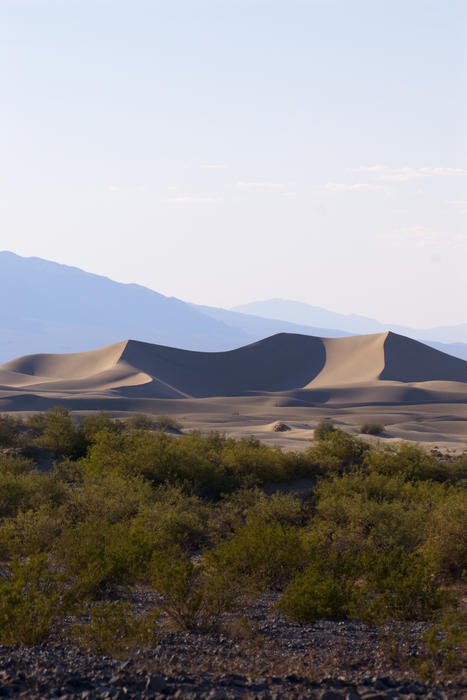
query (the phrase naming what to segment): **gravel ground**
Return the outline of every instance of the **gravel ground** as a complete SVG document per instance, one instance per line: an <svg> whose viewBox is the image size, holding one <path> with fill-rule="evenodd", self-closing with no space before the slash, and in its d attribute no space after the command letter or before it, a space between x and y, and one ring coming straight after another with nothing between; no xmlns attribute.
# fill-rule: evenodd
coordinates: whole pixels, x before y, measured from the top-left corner
<svg viewBox="0 0 467 700"><path fill-rule="evenodd" d="M304 627L292 624L274 610L275 595L265 596L245 611L248 624L227 618L222 632L210 633L172 631L167 623L155 647L137 651L127 660L83 652L75 646L62 643L57 633L55 640L34 648L0 646L0 697L83 699L111 698L117 700L128 698L318 698L322 700L335 700L339 698L371 700L400 697L410 700L421 698L467 698L467 683L462 678L432 685L419 682L409 664L403 658L417 653L419 638L425 626L422 622L410 625L407 636L400 640L400 653L391 658L380 642L377 631L360 623L323 621ZM155 603L149 594L141 592L132 599L136 610L143 611Z"/></svg>

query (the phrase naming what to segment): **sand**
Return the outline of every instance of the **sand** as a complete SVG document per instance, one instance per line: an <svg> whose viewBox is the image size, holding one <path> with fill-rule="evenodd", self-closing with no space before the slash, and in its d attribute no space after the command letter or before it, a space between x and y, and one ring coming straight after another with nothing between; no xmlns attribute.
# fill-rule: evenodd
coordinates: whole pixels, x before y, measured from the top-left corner
<svg viewBox="0 0 467 700"><path fill-rule="evenodd" d="M60 404L83 413L103 409L118 413L132 411L175 415L188 429L217 430L234 435L254 434L269 443L296 449L305 448L319 419L330 418L346 429L356 431L362 422L379 422L385 425L384 440L410 439L460 450L467 440L467 362L442 353L414 340L390 332L341 338L320 338L291 334L279 334L250 345L227 352L210 353L189 351L130 340L88 352L56 355L48 354L24 356L0 366L0 411L32 412ZM286 423L291 429L277 434L271 427L276 420Z"/></svg>

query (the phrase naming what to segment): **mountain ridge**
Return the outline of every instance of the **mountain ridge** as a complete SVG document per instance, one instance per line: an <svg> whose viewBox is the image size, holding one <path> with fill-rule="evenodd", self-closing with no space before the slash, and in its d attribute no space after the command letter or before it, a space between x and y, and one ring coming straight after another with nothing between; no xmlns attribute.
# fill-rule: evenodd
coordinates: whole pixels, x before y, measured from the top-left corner
<svg viewBox="0 0 467 700"><path fill-rule="evenodd" d="M412 328L401 324L383 323L373 318L358 314L343 314L302 302L278 298L251 302L231 307L230 311L251 315L258 315L265 318L312 326L321 324L325 328L338 328L353 334L380 332L388 330L420 340L431 340L448 343L460 342L460 336L463 342L467 342L467 323L429 328Z"/></svg>
<svg viewBox="0 0 467 700"><path fill-rule="evenodd" d="M185 302L175 297L167 297L144 286L132 283L125 284L73 267L35 257L25 258L4 250L0 255L0 293L5 302L0 310L0 363L26 354L80 352L118 342L124 337L132 337L145 342L194 350L213 352L237 348L281 332L287 332L322 337L346 337L352 333L335 327L309 326ZM467 360L467 344L457 343L451 346L435 341L428 341L432 346Z"/></svg>

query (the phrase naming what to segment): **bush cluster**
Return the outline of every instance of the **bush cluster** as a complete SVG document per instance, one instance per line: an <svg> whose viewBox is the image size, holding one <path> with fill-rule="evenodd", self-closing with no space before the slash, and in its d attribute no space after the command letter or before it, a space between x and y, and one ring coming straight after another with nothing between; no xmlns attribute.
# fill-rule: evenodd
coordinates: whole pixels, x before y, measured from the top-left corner
<svg viewBox="0 0 467 700"><path fill-rule="evenodd" d="M47 637L53 627L71 613L79 618L72 632L79 645L116 654L156 639L160 607L178 626L188 629L214 627L226 612L266 590L279 591L281 612L303 624L325 617L362 619L374 623L396 620L427 619L453 603L446 593L467 571L465 457L441 462L417 445L371 446L327 423L317 428L314 441L302 455L267 447L254 438L235 440L216 433L167 434L160 429L162 423L175 432L175 422L139 416L119 421L104 413L90 415L77 424L66 410L57 408L24 421L3 416L0 421L0 556L4 564L0 569L0 643L36 644ZM161 598L157 608L146 618L134 617L129 604L108 599L137 584L150 586ZM305 475L313 476L316 484L307 498L281 493L267 496L261 488L265 484L287 481ZM54 463L48 470L34 461L34 449L54 454Z"/></svg>

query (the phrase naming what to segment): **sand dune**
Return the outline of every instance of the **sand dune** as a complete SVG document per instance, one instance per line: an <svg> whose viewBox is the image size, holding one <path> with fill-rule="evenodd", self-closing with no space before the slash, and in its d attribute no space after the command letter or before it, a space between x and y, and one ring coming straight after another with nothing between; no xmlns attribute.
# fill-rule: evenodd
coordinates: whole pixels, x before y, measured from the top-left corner
<svg viewBox="0 0 467 700"><path fill-rule="evenodd" d="M343 338L320 338L290 334L280 334L232 351L215 353L195 352L129 340L89 352L57 355L33 355L22 357L0 366L0 386L3 395L11 390L44 395L55 393L66 395L104 394L108 397L147 398L200 398L276 394L285 401L365 403L375 400L379 402L419 402L452 398L459 401L467 394L467 362L450 356L393 332Z"/></svg>
<svg viewBox="0 0 467 700"><path fill-rule="evenodd" d="M117 414L130 411L176 415L186 427L204 430L219 430L235 436L254 434L267 442L297 449L306 447L317 422L329 417L353 432L363 421L376 421L385 424L385 439L405 438L441 444L461 450L467 438L467 363L392 332L341 338L321 338L291 334L280 334L232 351L213 353L195 352L129 340L89 352L59 355L29 355L0 366L0 411L37 411L61 404L74 411L88 412L104 409ZM292 428L282 433L275 432L271 427L278 419Z"/></svg>

